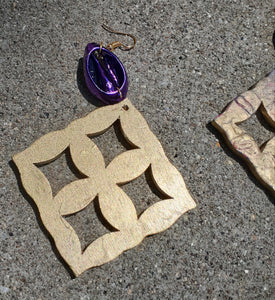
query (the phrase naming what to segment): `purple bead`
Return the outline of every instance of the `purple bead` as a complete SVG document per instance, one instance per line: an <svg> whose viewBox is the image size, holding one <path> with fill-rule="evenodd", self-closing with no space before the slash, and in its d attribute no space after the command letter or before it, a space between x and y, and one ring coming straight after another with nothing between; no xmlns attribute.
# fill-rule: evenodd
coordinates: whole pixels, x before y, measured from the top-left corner
<svg viewBox="0 0 275 300"><path fill-rule="evenodd" d="M110 51L102 47L100 52L100 45L93 43L89 43L86 47L84 57L84 73L86 84L91 94L103 102L107 104L114 104L119 102L123 100L126 96L128 88L128 84L127 75L125 69L122 64L117 57Z"/></svg>

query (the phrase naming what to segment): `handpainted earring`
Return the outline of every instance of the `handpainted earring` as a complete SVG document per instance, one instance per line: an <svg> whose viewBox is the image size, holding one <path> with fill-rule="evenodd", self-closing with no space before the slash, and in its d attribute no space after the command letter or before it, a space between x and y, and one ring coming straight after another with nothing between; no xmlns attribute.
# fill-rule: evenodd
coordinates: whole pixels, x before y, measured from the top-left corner
<svg viewBox="0 0 275 300"><path fill-rule="evenodd" d="M248 165L254 175L259 179L261 183L269 189L274 196L275 194L275 139L274 135L267 141L260 146L256 142L246 131L239 126L239 124L245 121L258 112L260 112L269 125L274 131L275 127L275 68L271 73L260 81L250 89L237 97L227 106L225 110L212 121L212 123L224 136L230 148L240 156Z"/></svg>
<svg viewBox="0 0 275 300"><path fill-rule="evenodd" d="M128 87L127 75L123 66L119 60L112 52L113 48L120 47L125 50L133 47L128 47L116 41L107 47L93 43L87 45L84 57L84 73L87 86L91 93L107 105L95 110L85 117L72 122L65 129L49 133L37 140L27 149L12 157L19 170L24 188L33 199L38 208L42 222L52 237L59 252L76 276L88 269L108 262L115 258L123 252L139 244L146 236L158 233L170 227L182 214L197 206L187 190L182 177L175 167L168 160L159 141L150 130L145 120L126 96ZM85 207L98 196L99 208L106 221L117 230L104 235L95 240L83 251L78 237L74 229L66 220L64 216L76 213ZM46 163L56 159L66 148L70 149L72 160L78 170L85 175L85 178L74 181L64 187L53 197L51 186L44 174L40 171L37 165ZM155 203L148 208L139 216L131 200L120 186L135 179L145 172L149 167L154 183L161 193L165 195L165 199ZM96 145L89 137L105 132L118 119L122 133L129 143L135 148L122 153L113 159L106 167L102 154ZM107 30L115 32L106 26Z"/></svg>

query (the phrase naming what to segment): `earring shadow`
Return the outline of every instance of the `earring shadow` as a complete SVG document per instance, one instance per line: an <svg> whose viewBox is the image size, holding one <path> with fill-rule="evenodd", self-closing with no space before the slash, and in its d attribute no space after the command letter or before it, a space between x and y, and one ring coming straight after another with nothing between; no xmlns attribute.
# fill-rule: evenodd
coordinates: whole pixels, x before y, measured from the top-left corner
<svg viewBox="0 0 275 300"><path fill-rule="evenodd" d="M275 128L271 126L271 125L266 119L263 115L262 111L263 109L263 104L261 104L261 106L256 113L256 115L257 119L262 126L267 130L273 133L275 133Z"/></svg>
<svg viewBox="0 0 275 300"><path fill-rule="evenodd" d="M93 201L95 212L97 217L104 227L111 232L114 232L119 231L111 225L105 218L102 213L100 209L100 205L98 195Z"/></svg>
<svg viewBox="0 0 275 300"><path fill-rule="evenodd" d="M120 121L119 119L113 123L113 127L117 138L118 140L125 149L128 150L138 149L140 148L133 144L131 144L129 143L124 136L122 132Z"/></svg>

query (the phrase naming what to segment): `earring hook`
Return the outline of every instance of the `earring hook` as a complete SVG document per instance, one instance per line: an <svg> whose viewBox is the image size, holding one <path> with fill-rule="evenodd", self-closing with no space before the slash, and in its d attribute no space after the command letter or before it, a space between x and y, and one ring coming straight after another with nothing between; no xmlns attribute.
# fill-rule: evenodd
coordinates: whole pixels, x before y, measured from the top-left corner
<svg viewBox="0 0 275 300"><path fill-rule="evenodd" d="M118 47L122 50L125 51L127 51L131 49L135 46L136 42L136 38L131 34L127 33L124 33L116 31L104 24L102 24L102 27L107 31L111 33L113 33L117 34L131 37L133 40L133 44L127 46L122 43L118 41L116 41L112 43L108 44L106 48L111 51Z"/></svg>

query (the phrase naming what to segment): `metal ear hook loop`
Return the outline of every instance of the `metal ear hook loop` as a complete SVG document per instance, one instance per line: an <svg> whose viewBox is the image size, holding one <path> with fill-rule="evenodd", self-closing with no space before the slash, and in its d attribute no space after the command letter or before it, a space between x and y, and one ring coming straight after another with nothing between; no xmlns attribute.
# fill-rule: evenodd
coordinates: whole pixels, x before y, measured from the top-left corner
<svg viewBox="0 0 275 300"><path fill-rule="evenodd" d="M128 36L132 38L133 40L133 44L131 45L125 45L122 43L118 41L116 41L107 45L106 48L111 51L115 50L114 49L119 47L121 50L126 51L130 50L131 49L135 46L136 42L136 38L131 34L127 33L124 33L116 31L104 24L102 24L102 27L107 31L111 33L117 34L119 35Z"/></svg>

